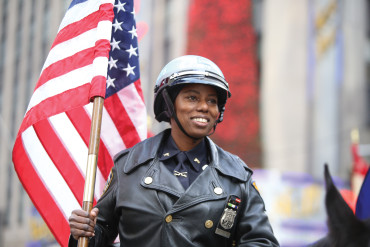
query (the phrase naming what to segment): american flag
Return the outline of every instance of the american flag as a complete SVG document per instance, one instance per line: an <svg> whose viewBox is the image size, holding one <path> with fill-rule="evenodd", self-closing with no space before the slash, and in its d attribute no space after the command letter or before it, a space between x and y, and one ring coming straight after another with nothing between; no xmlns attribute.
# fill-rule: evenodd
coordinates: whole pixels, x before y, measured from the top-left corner
<svg viewBox="0 0 370 247"><path fill-rule="evenodd" d="M96 96L105 96L97 169L94 201L98 200L113 163L112 159L116 153L133 145L147 137L146 122L146 113L140 81L138 54L138 40L134 15L133 0L73 0L63 19L54 42L47 57L17 136L13 150L13 162L20 181L57 240L63 246L67 245L69 234L68 218L74 209L81 208L88 153L88 148L92 111L92 99Z"/></svg>

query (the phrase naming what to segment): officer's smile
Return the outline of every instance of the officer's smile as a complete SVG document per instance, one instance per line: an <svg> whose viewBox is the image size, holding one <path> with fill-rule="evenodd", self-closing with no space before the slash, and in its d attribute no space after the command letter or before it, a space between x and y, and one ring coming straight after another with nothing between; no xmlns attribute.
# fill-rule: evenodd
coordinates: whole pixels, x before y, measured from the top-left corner
<svg viewBox="0 0 370 247"><path fill-rule="evenodd" d="M202 117L194 117L191 119L197 123L202 124L207 124L209 121L209 119Z"/></svg>

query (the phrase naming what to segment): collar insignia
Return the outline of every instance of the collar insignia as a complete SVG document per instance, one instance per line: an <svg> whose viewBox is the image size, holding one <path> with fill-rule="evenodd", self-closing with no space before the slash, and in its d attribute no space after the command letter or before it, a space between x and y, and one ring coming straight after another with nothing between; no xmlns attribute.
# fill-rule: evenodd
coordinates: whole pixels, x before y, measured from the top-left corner
<svg viewBox="0 0 370 247"><path fill-rule="evenodd" d="M175 176L180 176L187 177L187 172L179 172L175 170L174 173Z"/></svg>

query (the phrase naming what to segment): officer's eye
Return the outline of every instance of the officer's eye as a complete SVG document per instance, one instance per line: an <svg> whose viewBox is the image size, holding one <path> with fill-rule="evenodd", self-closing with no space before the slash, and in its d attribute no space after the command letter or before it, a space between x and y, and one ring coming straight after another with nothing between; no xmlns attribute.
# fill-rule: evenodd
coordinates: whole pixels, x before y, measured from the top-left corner
<svg viewBox="0 0 370 247"><path fill-rule="evenodd" d="M208 100L209 104L216 105L217 105L217 102L218 104L217 98L213 98Z"/></svg>
<svg viewBox="0 0 370 247"><path fill-rule="evenodd" d="M197 97L192 95L188 96L187 95L187 99L191 101L196 101L197 99Z"/></svg>

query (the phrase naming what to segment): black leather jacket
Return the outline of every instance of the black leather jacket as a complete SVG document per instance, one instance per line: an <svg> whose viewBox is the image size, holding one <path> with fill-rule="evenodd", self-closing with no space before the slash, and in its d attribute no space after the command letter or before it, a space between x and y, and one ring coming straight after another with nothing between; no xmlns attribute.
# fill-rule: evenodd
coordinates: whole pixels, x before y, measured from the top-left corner
<svg viewBox="0 0 370 247"><path fill-rule="evenodd" d="M209 149L211 163L185 191L177 179L157 158L157 152L162 142L163 136L170 134L168 130L138 144L132 148L119 153L115 159L115 165L112 171L113 177L107 190L96 205L99 209L95 238L91 242L98 246L106 246L119 234L121 245L126 247L147 246L153 247L198 246L210 247L225 246L280 246L276 240L265 212L263 200L251 183L252 172L238 157L223 150L215 144L207 137L206 142ZM241 199L241 204L238 212L233 221L234 225L230 232L231 236L227 238L215 233L230 195L235 195Z"/></svg>

